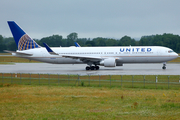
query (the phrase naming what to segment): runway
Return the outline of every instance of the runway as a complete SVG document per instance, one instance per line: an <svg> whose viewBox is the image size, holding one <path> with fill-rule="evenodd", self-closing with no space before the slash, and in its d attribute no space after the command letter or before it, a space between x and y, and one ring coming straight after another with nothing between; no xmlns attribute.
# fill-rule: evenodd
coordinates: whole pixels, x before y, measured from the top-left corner
<svg viewBox="0 0 180 120"><path fill-rule="evenodd" d="M16 63L13 65L0 65L0 73L31 73L36 74L40 73L41 74L66 74L93 75L180 75L180 64L171 63L167 64L167 68L166 70L162 70L162 63L160 64L124 64L124 66L116 67L109 67L111 68L100 66L100 70L86 71L85 69L86 65L84 64L79 64L74 65L68 64L57 64L39 63Z"/></svg>

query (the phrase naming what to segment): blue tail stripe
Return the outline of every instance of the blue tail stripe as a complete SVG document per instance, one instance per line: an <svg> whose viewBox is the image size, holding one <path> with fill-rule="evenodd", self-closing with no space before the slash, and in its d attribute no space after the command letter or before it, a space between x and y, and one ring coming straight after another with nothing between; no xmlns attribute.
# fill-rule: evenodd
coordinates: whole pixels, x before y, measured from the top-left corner
<svg viewBox="0 0 180 120"><path fill-rule="evenodd" d="M13 21L8 21L8 24L12 33L15 40L17 47L18 45L18 43L21 37L25 34L27 34Z"/></svg>

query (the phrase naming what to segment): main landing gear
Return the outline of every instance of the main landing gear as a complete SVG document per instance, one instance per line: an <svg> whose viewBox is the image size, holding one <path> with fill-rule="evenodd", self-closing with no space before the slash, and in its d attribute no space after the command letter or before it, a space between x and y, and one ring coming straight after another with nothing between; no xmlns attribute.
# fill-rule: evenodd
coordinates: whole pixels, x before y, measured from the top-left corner
<svg viewBox="0 0 180 120"><path fill-rule="evenodd" d="M88 66L87 65L86 70L99 70L99 66Z"/></svg>
<svg viewBox="0 0 180 120"><path fill-rule="evenodd" d="M162 69L164 69L165 71L166 67L166 62L164 62L163 65Z"/></svg>

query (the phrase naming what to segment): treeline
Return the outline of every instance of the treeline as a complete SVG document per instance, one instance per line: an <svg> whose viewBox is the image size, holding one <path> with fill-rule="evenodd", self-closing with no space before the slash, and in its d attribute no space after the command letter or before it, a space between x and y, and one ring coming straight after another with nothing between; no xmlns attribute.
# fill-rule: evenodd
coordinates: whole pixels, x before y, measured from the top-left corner
<svg viewBox="0 0 180 120"><path fill-rule="evenodd" d="M178 35L168 34L158 35L142 36L139 41L137 41L134 39L128 36L125 36L120 39L106 38L99 37L91 39L89 38L78 38L78 34L76 33L72 33L68 35L67 38L63 38L63 36L59 35L54 35L47 37L45 37L39 40L38 39L34 39L39 45L43 46L43 43L47 43L50 47L64 47L73 46L75 45L74 42L78 42L82 47L87 46L130 46L128 45L135 46L163 46L168 47L172 49L176 52L180 53L180 36ZM11 37L7 38L0 35L0 52L3 52L3 50L9 50L13 51L17 50L17 48L14 39Z"/></svg>

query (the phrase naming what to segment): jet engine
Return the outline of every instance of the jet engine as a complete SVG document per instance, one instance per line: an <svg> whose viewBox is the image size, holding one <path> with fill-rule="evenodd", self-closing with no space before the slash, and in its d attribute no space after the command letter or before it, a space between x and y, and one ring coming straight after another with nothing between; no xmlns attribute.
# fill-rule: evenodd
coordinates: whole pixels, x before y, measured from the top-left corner
<svg viewBox="0 0 180 120"><path fill-rule="evenodd" d="M108 59L104 59L104 60L100 62L100 65L107 67L115 67L116 65L116 59L114 58L106 58Z"/></svg>

